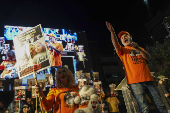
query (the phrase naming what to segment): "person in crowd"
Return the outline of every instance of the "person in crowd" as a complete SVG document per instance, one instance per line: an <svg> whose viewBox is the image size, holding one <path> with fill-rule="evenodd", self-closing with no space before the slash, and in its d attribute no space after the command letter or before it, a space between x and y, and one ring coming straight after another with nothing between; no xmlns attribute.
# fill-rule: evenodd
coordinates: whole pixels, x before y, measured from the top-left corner
<svg viewBox="0 0 170 113"><path fill-rule="evenodd" d="M109 113L120 113L119 110L119 108L120 102L116 96L111 96L111 94L109 90L107 93L107 97L105 101L107 104L109 108Z"/></svg>
<svg viewBox="0 0 170 113"><path fill-rule="evenodd" d="M79 90L78 86L76 86L74 77L72 73L68 68L63 66L58 68L56 74L56 88L52 88L47 95L47 97L45 97L41 88L39 87L41 86L36 85L36 90L39 94L41 99L41 103L43 108L45 111L49 111L54 105L54 113L74 113L74 111L78 108L78 104L76 104L74 100L75 98L75 96L79 96L78 91Z"/></svg>
<svg viewBox="0 0 170 113"><path fill-rule="evenodd" d="M7 59L2 62L0 66L0 70L4 70L3 71L1 74L1 78L4 78L5 76L5 74L9 74L12 70L10 68L15 66L16 60L14 51L10 50L9 49L6 55Z"/></svg>
<svg viewBox="0 0 170 113"><path fill-rule="evenodd" d="M58 66L62 66L61 53L63 50L63 45L60 43L56 43L55 40L56 37L55 34L51 33L50 35L49 33L49 43L47 43L47 47L49 51L50 57L50 63L52 67L51 66L51 71L52 75L55 75L55 68L60 67Z"/></svg>
<svg viewBox="0 0 170 113"><path fill-rule="evenodd" d="M161 75L157 77L160 79L158 83L158 88L163 101L167 110L170 110L170 95L166 82L168 81L165 81L169 78L164 77L166 76Z"/></svg>
<svg viewBox="0 0 170 113"><path fill-rule="evenodd" d="M34 64L38 64L47 59L47 54L45 46L45 43L44 45L40 42L36 42L35 46L35 50L36 54L33 58L33 60Z"/></svg>
<svg viewBox="0 0 170 113"><path fill-rule="evenodd" d="M162 113L167 113L167 111L156 87L153 83L154 80L152 76L151 75L150 71L146 62L150 60L150 54L147 52L135 42L132 42L132 37L129 33L125 31L121 31L118 35L119 38L123 46L120 45L116 36L115 31L112 26L109 22L106 22L106 25L111 34L111 38L112 42L117 54L120 58L122 62L124 67L125 73L127 80L127 84L128 84L130 89L136 100L139 108L140 113L145 113L149 112L149 109L148 104L146 99L146 95L145 93L147 89L148 89L153 98L153 102L155 102L157 110L158 111Z"/></svg>
<svg viewBox="0 0 170 113"><path fill-rule="evenodd" d="M3 113L10 113L10 111L9 110L5 110L5 112Z"/></svg>
<svg viewBox="0 0 170 113"><path fill-rule="evenodd" d="M21 111L19 112L22 113L33 113L35 112L30 112L29 106L26 104L24 104Z"/></svg>
<svg viewBox="0 0 170 113"><path fill-rule="evenodd" d="M27 97L26 100L26 105L28 105L30 112L33 113L35 112L35 105L32 98L31 97Z"/></svg>
<svg viewBox="0 0 170 113"><path fill-rule="evenodd" d="M4 113L5 111L4 103L1 101L0 102L0 113Z"/></svg>
<svg viewBox="0 0 170 113"><path fill-rule="evenodd" d="M23 106L23 104L22 100L18 101L12 101L9 105L7 109L8 111L9 109L10 113L17 113L21 111ZM19 108L20 108L20 109L19 110Z"/></svg>

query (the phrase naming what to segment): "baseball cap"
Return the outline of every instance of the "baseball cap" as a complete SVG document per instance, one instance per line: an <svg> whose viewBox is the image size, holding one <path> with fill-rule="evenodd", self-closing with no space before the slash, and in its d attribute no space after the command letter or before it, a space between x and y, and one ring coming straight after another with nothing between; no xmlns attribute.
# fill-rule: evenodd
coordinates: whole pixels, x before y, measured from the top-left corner
<svg viewBox="0 0 170 113"><path fill-rule="evenodd" d="M121 31L118 35L118 36L120 39L123 34L131 35L126 31Z"/></svg>
<svg viewBox="0 0 170 113"><path fill-rule="evenodd" d="M168 78L162 75L161 75L156 78L163 79L168 79Z"/></svg>
<svg viewBox="0 0 170 113"><path fill-rule="evenodd" d="M23 107L24 108L29 108L28 105L24 104Z"/></svg>

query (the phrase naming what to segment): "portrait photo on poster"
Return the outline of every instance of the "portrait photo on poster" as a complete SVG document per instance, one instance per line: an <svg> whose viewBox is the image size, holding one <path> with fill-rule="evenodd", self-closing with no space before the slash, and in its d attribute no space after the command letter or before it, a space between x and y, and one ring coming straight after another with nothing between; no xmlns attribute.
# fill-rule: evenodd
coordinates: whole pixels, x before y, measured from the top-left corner
<svg viewBox="0 0 170 113"><path fill-rule="evenodd" d="M22 79L14 79L14 87L21 86L22 86Z"/></svg>
<svg viewBox="0 0 170 113"><path fill-rule="evenodd" d="M28 91L31 91L32 86L33 86L37 85L35 83L35 79L27 79L27 83Z"/></svg>
<svg viewBox="0 0 170 113"><path fill-rule="evenodd" d="M52 74L45 74L45 82L46 86L49 86L54 85L54 82Z"/></svg>
<svg viewBox="0 0 170 113"><path fill-rule="evenodd" d="M45 83L45 79L39 79L41 80L37 80L38 85L42 88L43 91L46 91Z"/></svg>
<svg viewBox="0 0 170 113"><path fill-rule="evenodd" d="M33 74L34 71L36 71L38 72L47 68L50 67L49 56L48 58L47 50L45 42L45 37L44 39L41 26L40 24L26 31L19 34L13 38L13 39L15 50L17 62L19 63L19 74L20 78L23 78L32 74Z"/></svg>
<svg viewBox="0 0 170 113"><path fill-rule="evenodd" d="M87 80L85 79L78 79L78 87L81 88L85 85L87 85Z"/></svg>
<svg viewBox="0 0 170 113"><path fill-rule="evenodd" d="M32 98L34 98L38 97L38 94L36 92L35 86L32 86L31 91Z"/></svg>
<svg viewBox="0 0 170 113"><path fill-rule="evenodd" d="M25 90L26 86L18 86L16 87L15 88L15 96L14 94L15 98L15 101L24 100L25 100L26 94L26 88Z"/></svg>

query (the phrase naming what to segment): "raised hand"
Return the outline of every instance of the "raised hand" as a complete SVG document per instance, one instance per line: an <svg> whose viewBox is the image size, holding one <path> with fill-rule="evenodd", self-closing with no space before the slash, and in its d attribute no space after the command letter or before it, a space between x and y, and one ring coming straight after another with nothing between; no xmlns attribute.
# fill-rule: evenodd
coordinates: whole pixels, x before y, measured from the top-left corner
<svg viewBox="0 0 170 113"><path fill-rule="evenodd" d="M114 32L114 30L112 26L109 22L106 21L106 25L108 29L110 32Z"/></svg>

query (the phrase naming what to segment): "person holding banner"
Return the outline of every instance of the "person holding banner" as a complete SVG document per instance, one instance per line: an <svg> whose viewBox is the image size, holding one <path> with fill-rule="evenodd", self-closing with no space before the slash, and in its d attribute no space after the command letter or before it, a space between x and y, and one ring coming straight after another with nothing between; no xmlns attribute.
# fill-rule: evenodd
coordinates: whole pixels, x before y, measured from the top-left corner
<svg viewBox="0 0 170 113"><path fill-rule="evenodd" d="M79 96L78 90L80 89L76 86L74 77L71 71L66 67L60 67L57 69L56 76L56 88L52 88L47 95L47 97L44 96L42 89L40 86L36 85L36 92L38 92L40 97L38 98L41 98L41 102L42 106L45 111L49 111L54 105L54 113L74 113L74 112L78 107L78 103L76 103L75 98L77 96Z"/></svg>
<svg viewBox="0 0 170 113"><path fill-rule="evenodd" d="M118 35L123 46L120 45L116 36L115 31L112 26L109 22L106 22L106 25L111 34L111 38L113 45L115 48L117 54L120 58L124 66L125 74L127 79L127 83L133 95L137 102L140 113L147 113L149 112L149 108L146 97L146 92L148 89L150 94L153 98L152 100L156 105L157 111L163 113L167 113L167 111L161 98L157 88L156 87L153 82L154 80L151 74L146 61L149 61L150 59L151 58L149 53L147 52L136 43L132 41L132 38L130 34L126 31L121 31Z"/></svg>

